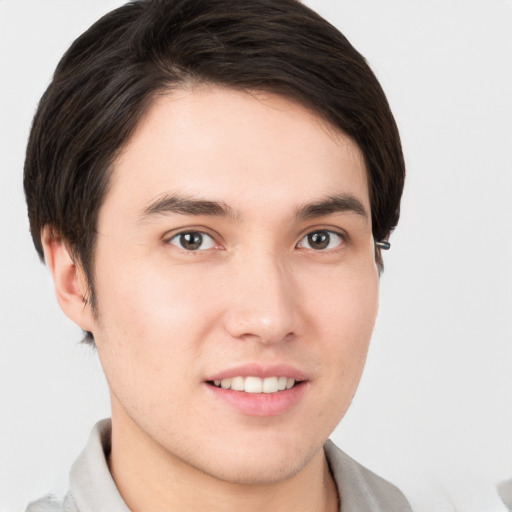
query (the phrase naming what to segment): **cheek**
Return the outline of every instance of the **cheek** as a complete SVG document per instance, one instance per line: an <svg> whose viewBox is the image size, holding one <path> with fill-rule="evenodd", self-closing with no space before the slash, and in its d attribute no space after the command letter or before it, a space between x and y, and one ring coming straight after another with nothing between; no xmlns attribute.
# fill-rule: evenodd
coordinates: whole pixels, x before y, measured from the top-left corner
<svg viewBox="0 0 512 512"><path fill-rule="evenodd" d="M109 272L97 273L97 282L102 284L97 289L99 320L94 334L107 378L112 387L142 388L146 390L154 388L156 393L181 384L180 375L194 368L193 362L200 354L201 340L205 339L207 326L212 326L211 318L215 315L212 295L197 276L176 272L170 276L150 265L133 268L110 266Z"/></svg>
<svg viewBox="0 0 512 512"><path fill-rule="evenodd" d="M332 273L329 279L317 279L323 283L323 289L308 287L316 293L310 292L306 306L310 316L308 325L314 327L315 331L310 331L308 338L311 347L315 343L314 353L319 363L317 377L315 384L315 404L309 413L319 421L311 423L318 435L328 436L340 421L346 412L356 391L363 369L378 307L378 273L369 266L364 272L346 272L342 270L336 274Z"/></svg>
<svg viewBox="0 0 512 512"><path fill-rule="evenodd" d="M215 291L209 288L201 274L188 271L179 267L170 267L143 257L133 258L132 264L124 263L121 258L118 262L106 260L96 275L96 281L102 285L98 289L98 309L104 323L108 322L112 328L132 338L138 337L142 343L156 340L158 333L167 340L177 329L192 330L197 326L197 314L202 308L203 303L214 303L211 299Z"/></svg>
<svg viewBox="0 0 512 512"><path fill-rule="evenodd" d="M345 339L348 344L368 339L372 332L378 309L378 295L379 285L378 274L374 266L368 264L363 268L350 271L340 270L318 280L315 287L311 282L307 289L311 290L308 309L315 312L321 320L321 324L326 331L330 331L331 335L326 338ZM321 282L322 286L317 285Z"/></svg>
<svg viewBox="0 0 512 512"><path fill-rule="evenodd" d="M318 329L315 337L322 342L323 352L329 356L323 358L326 375L338 380L337 389L344 388L355 389L363 368L378 309L378 272L363 272L345 275L330 280L327 289L324 293L317 293L312 297L310 309L316 311L317 319L316 325Z"/></svg>

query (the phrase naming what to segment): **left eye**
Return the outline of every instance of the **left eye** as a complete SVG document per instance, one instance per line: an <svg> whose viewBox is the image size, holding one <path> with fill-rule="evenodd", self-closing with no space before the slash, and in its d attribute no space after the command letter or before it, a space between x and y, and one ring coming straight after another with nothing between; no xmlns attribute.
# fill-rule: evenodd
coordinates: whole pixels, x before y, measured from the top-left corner
<svg viewBox="0 0 512 512"><path fill-rule="evenodd" d="M319 230L308 233L304 238L303 237L297 245L297 247L319 251L340 248L344 241L341 235L329 230Z"/></svg>
<svg viewBox="0 0 512 512"><path fill-rule="evenodd" d="M175 235L169 240L169 243L187 251L198 251L210 249L214 247L215 243L212 237L205 233L196 231L191 231L189 232L182 232Z"/></svg>

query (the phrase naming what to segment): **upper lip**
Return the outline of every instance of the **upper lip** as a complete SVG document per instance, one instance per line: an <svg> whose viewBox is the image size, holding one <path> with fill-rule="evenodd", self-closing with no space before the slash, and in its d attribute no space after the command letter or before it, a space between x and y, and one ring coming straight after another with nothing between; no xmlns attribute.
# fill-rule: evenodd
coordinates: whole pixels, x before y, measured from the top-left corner
<svg viewBox="0 0 512 512"><path fill-rule="evenodd" d="M281 364L263 365L259 363L250 363L233 367L209 375L205 380L207 381L211 381L237 377L245 377L252 376L261 378L274 377L283 377L292 378L298 381L308 380L307 374L294 366L287 364Z"/></svg>

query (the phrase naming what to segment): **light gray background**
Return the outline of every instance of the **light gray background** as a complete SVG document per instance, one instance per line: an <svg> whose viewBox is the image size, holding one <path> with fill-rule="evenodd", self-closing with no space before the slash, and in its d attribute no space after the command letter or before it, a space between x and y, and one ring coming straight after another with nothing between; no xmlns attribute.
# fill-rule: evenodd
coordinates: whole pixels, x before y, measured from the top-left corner
<svg viewBox="0 0 512 512"><path fill-rule="evenodd" d="M339 0L311 0L306 2L335 24L365 56L384 86L401 131L408 169L401 224L392 238L392 249L385 257L386 269L381 281L381 307L365 373L351 409L332 437L343 449L376 472L400 485L418 511L503 511L494 489L495 483L512 475L512 0ZM0 511L23 510L26 502L50 491L59 495L65 493L69 466L83 446L94 421L109 414L106 386L94 352L80 344L80 331L65 318L56 305L48 272L38 261L29 236L22 187L22 169L26 139L35 107L61 54L76 36L104 13L122 2L99 0L0 0L0 462Z"/></svg>

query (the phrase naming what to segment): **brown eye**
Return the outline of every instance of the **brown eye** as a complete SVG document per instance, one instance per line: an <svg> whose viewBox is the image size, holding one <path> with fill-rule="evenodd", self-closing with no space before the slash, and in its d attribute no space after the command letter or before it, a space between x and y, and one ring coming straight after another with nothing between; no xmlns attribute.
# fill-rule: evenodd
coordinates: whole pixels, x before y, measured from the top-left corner
<svg viewBox="0 0 512 512"><path fill-rule="evenodd" d="M307 239L310 247L314 249L321 250L326 248L329 244L330 240L330 236L328 232L324 231L320 231L318 232L311 233L307 235Z"/></svg>
<svg viewBox="0 0 512 512"><path fill-rule="evenodd" d="M169 241L169 243L187 251L192 251L205 250L214 247L214 240L210 236L205 233L194 231L186 232L179 233L172 237Z"/></svg>
<svg viewBox="0 0 512 512"><path fill-rule="evenodd" d="M318 251L329 249L335 249L339 247L343 244L343 240L342 236L332 231L326 230L318 230L307 234L299 243L298 247L306 249L310 249Z"/></svg>

